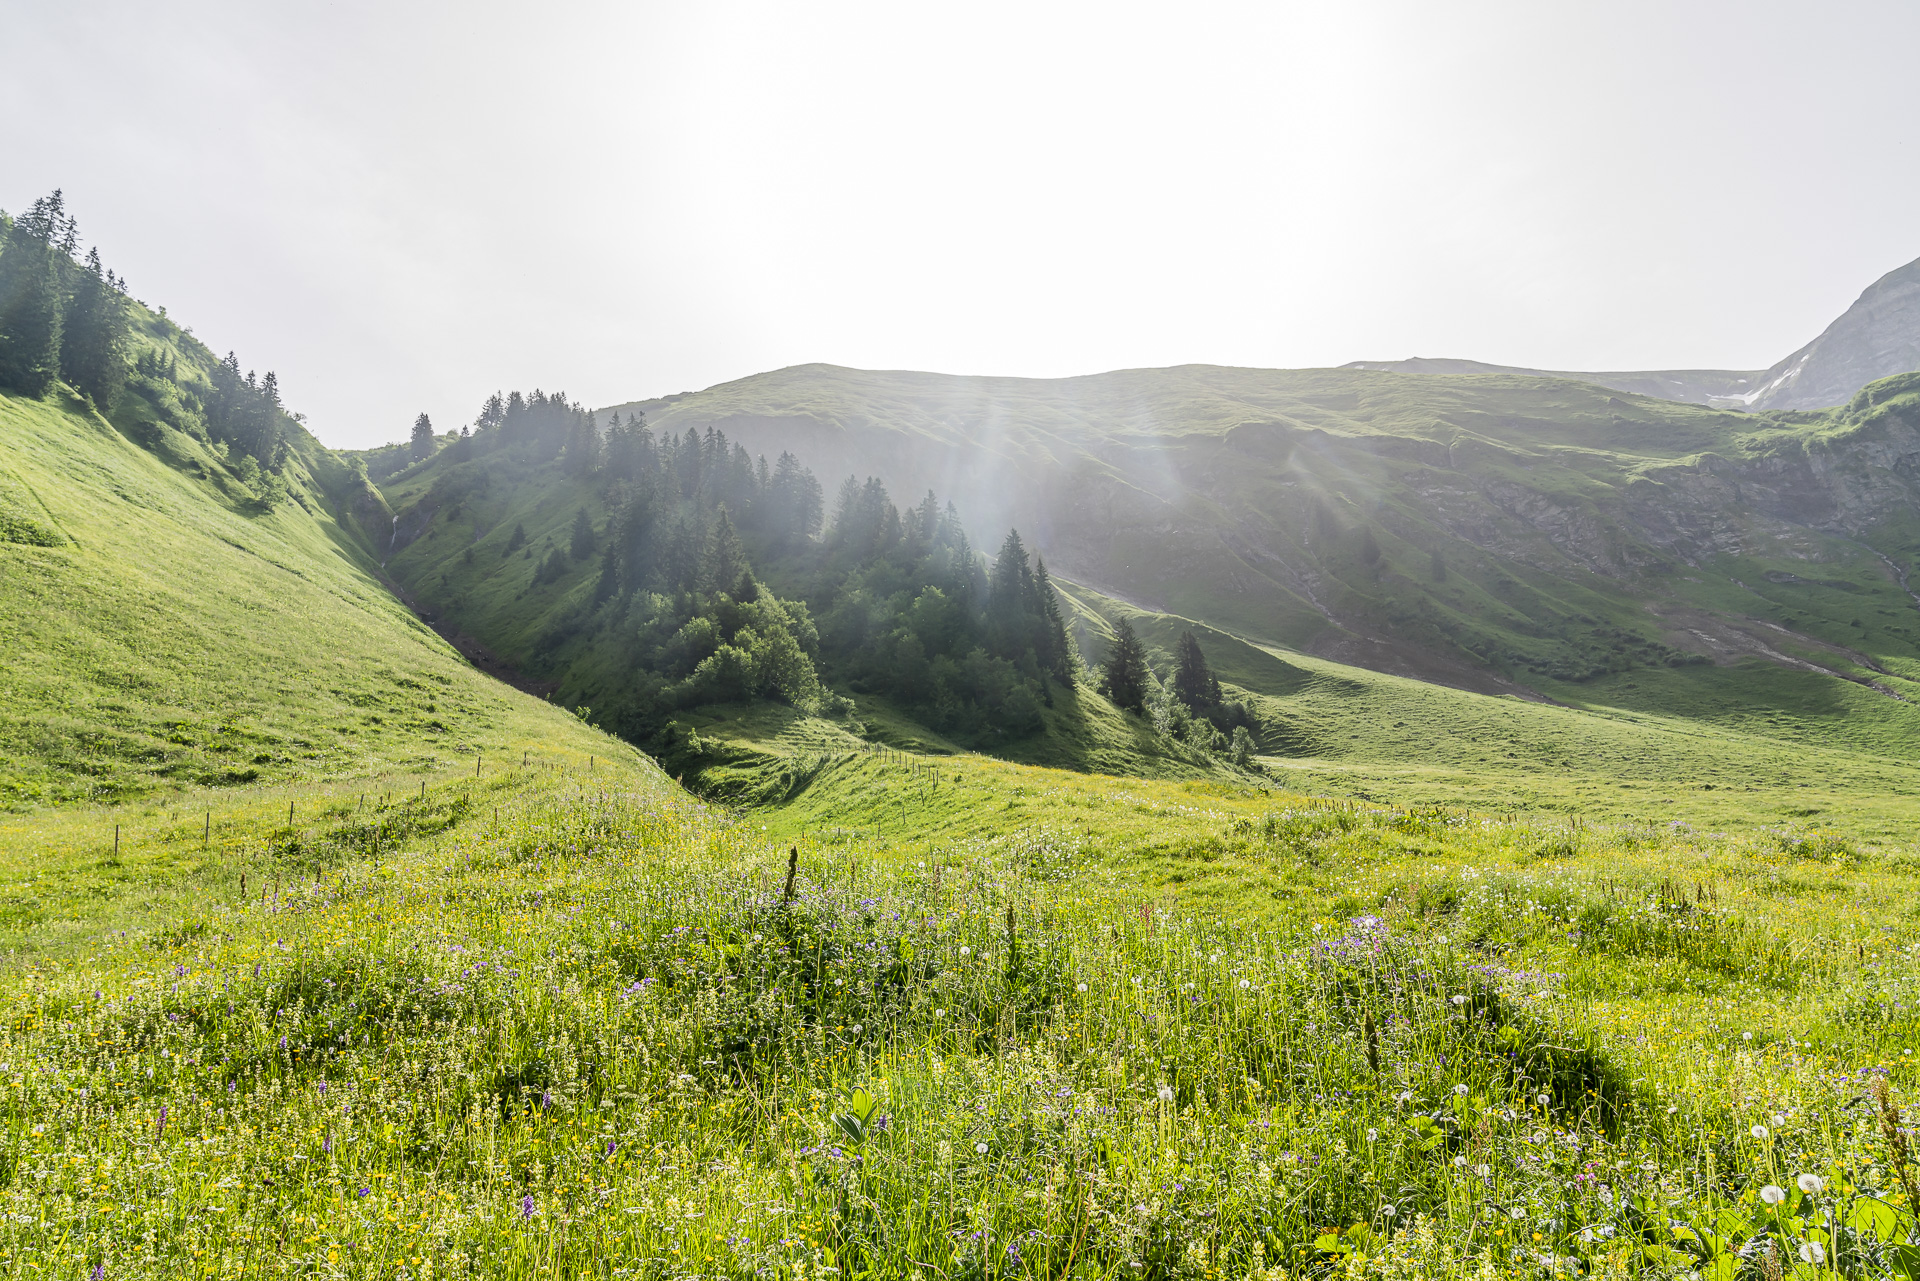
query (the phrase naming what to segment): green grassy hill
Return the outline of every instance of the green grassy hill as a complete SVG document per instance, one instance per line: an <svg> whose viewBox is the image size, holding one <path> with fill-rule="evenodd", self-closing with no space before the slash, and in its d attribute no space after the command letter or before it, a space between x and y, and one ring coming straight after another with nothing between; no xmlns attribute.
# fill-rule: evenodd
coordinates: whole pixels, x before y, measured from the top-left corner
<svg viewBox="0 0 1920 1281"><path fill-rule="evenodd" d="M1914 1110L1917 968L1912 853L1856 842L1326 801L1261 786L1102 777L987 760L859 751L823 759L803 793L741 814L700 805L640 764L550 760L431 780L417 793L348 786L299 790L299 814L223 807L225 862L132 906L87 892L117 822L126 860L152 869L199 857L199 813L155 805L0 822L0 879L50 901L62 919L0 918L0 940L33 965L0 984L0 1060L10 1065L0 1253L27 1274L161 1277L691 1275L1044 1276L1478 1278L1559 1275L1739 1275L1740 1252L1834 1251L1857 1267L1790 1271L1805 1281L1888 1275L1868 1267L1915 1237L1912 1154L1897 1139Z"/></svg>
<svg viewBox="0 0 1920 1281"><path fill-rule="evenodd" d="M1593 509L1653 486L1682 504L1692 478L1729 472L1712 446L1792 488L1791 460L1819 460L1827 492L1866 493L1836 507L1875 513L1874 548L1904 545L1897 461L1915 396L1896 384L1831 417L1747 418L1671 404L1644 410L1634 456L1578 446L1626 412L1588 386L1377 375L1376 397L1347 403L1339 436L1295 444L1284 472L1219 464L1205 478L1212 491L1182 490L1165 502L1194 505L1223 489L1251 507L1263 492L1283 505L1258 517L1270 524L1306 523L1302 554L1322 602L1365 591L1405 602L1415 590L1449 602L1452 618L1539 649L1584 640L1609 647L1605 669L1574 673L1482 664L1434 631L1444 620L1430 600L1406 617L1428 620L1395 633L1392 617L1355 615L1365 635L1337 628L1324 616L1289 639L1284 617L1250 608L1239 560L1181 549L1182 526L1155 546L1124 520L1111 532L1174 564L1160 599L1062 575L1082 652L1103 654L1113 619L1128 616L1164 667L1181 630L1194 629L1223 680L1256 714L1263 760L1275 777L1314 792L1373 801L1455 801L1628 820L1803 829L1835 823L1861 839L1911 840L1920 713L1911 601L1895 571L1861 540L1764 516L1754 495L1728 479L1729 555L1714 564L1743 578L1715 583L1704 568L1671 561L1637 572L1571 571L1546 532L1527 542L1502 541L1518 518L1414 581L1399 573L1417 546L1377 529L1378 562L1320 547L1303 453L1348 484L1400 485L1392 498L1408 521L1468 520L1434 489L1435 461L1403 458L1392 431L1438 433L1410 417L1439 399L1534 460L1529 470L1486 458L1462 462L1441 479L1454 486L1586 484ZM554 661L552 643L587 602L598 570L592 559L543 584L535 572L583 509L598 528L608 519L604 487L564 466L440 455L400 474L384 487L402 535L388 569L465 644L555 683L561 701L580 701L591 686L591 660ZM806 763L870 740L916 751L955 752L960 747L875 699L861 699L856 720L835 724L773 709L709 709L685 717L709 748L709 760L676 768L717 795L756 801L799 794ZM990 749L1005 759L1113 774L1188 777L1212 769L1083 688L1048 714L1047 733ZM1162 432L1160 453L1228 449L1239 434L1219 405L1184 437ZM1638 544L1699 514L1635 495ZM1287 375L1286 385L1331 399L1337 378ZM1086 504L1067 498L1065 511L1033 513L1054 534ZM694 413L692 396L659 411L662 430ZM1119 433L1088 409L1077 439ZM501 554L516 526L528 540L514 555ZM821 443L800 430L772 444ZM922 422L921 449L934 450L935 427ZM911 426L912 403L890 405ZM1859 471L1842 485L1840 463Z"/></svg>
<svg viewBox="0 0 1920 1281"><path fill-rule="evenodd" d="M517 752L521 744L581 732L575 719L515 693L474 670L382 587L351 508L376 497L344 462L315 446L288 466L291 498L266 511L215 451L191 435L154 423L117 428L78 400L42 401L0 396L0 653L0 807L107 800L187 789L442 768L483 748Z"/></svg>
<svg viewBox="0 0 1920 1281"><path fill-rule="evenodd" d="M1359 370L1268 371L1197 366L1058 380L977 379L801 366L640 407L661 432L718 425L752 449L800 451L823 473L876 473L902 494L933 486L986 530L1015 524L1063 576L1152 610L1205 621L1258 642L1466 688L1648 710L1686 706L1733 716L1791 690L1779 711L1798 717L1826 703L1825 734L1848 735L1861 726L1876 750L1911 751L1913 677L1920 674L1920 611L1904 580L1920 544L1911 463L1920 456L1920 400L1913 378L1874 384L1846 407L1826 413L1747 415L1612 393L1590 384L1500 375L1429 376ZM1770 667L1826 677L1828 693L1770 679L1728 681L1723 674ZM1861 705L1841 684L1879 692L1884 716L1840 716L1836 709Z"/></svg>
<svg viewBox="0 0 1920 1281"><path fill-rule="evenodd" d="M700 709L702 802L572 714L483 677L383 588L354 468L314 452L288 468L285 500L269 505L191 434L117 427L79 402L0 400L0 634L10 812L0 823L0 1261L24 1274L119 1276L868 1276L1253 1278L1742 1275L1740 1249L1851 1261L1790 1272L1799 1281L1864 1277L1917 1239L1909 1148L1920 1000L1911 770L1899 757L1901 703L1864 685L1792 665L1632 667L1654 710L1564 706L1375 672L1067 582L1072 627L1090 649L1123 614L1162 656L1189 626L1262 723L1270 775L1227 775L1076 688L1012 761L971 753L872 699L833 720L763 703ZM497 556L468 580L466 550L521 523L537 548L597 495L554 469L426 501L451 470L434 461L395 479L390 569L511 661L530 664L587 566L536 585L527 558Z"/></svg>

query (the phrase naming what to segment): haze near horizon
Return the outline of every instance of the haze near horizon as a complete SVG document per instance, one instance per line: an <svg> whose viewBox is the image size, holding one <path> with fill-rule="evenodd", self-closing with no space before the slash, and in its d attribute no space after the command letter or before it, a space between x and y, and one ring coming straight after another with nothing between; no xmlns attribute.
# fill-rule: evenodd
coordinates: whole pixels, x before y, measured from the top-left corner
<svg viewBox="0 0 1920 1281"><path fill-rule="evenodd" d="M457 427L493 387L558 387L593 405L673 393L800 362L1044 377L1193 362L1294 368L1423 354L1549 368L1764 367L1812 337L1878 276L1920 254L1908 211L1920 195L1913 155L1920 87L1872 70L1873 50L1912 46L1920 15L1904 5L1760 6L1282 5L965 7L557 4L533 19L506 5L344 4L298 14L204 1L165 11L114 2L47 7L5 0L0 19L14 49L0 95L0 207L15 212L56 186L112 268L245 367L278 370L286 397L328 444L359 447L401 438L417 411Z"/></svg>

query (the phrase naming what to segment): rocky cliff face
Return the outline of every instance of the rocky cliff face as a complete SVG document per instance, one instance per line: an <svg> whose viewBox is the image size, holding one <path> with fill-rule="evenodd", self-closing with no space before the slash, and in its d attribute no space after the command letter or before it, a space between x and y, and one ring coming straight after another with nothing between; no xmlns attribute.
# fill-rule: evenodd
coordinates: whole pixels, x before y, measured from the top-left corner
<svg viewBox="0 0 1920 1281"><path fill-rule="evenodd" d="M1920 259L1884 275L1818 337L1767 371L1766 379L1747 403L1754 409L1809 409L1844 404L1867 383L1920 368Z"/></svg>
<svg viewBox="0 0 1920 1281"><path fill-rule="evenodd" d="M1427 374L1496 373L1573 379L1624 392L1681 402L1751 410L1802 410L1844 405L1866 384L1920 368L1920 259L1883 276L1817 338L1766 370L1553 371L1485 364L1468 360L1420 358L1394 361L1357 361L1344 368Z"/></svg>

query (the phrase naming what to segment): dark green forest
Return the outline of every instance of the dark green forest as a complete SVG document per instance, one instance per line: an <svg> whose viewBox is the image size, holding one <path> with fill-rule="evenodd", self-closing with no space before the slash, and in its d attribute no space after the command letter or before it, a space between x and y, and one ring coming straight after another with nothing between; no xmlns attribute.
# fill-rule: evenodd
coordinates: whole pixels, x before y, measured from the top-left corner
<svg viewBox="0 0 1920 1281"><path fill-rule="evenodd" d="M293 418L282 405L275 373L244 372L233 353L218 362L160 312L143 327L123 279L103 265L97 246L80 255L78 221L67 209L61 191L38 199L16 219L0 213L0 390L38 398L64 384L104 415L139 426L162 424L215 445L261 502L270 506L286 494L280 475L288 459Z"/></svg>
<svg viewBox="0 0 1920 1281"><path fill-rule="evenodd" d="M566 533L534 547L518 519L475 538L464 565L483 557L531 561L530 593L572 581L573 590L551 610L529 656L532 669L556 677L598 722L636 741L655 744L678 711L707 704L765 699L831 713L845 708L831 689L878 696L944 734L978 745L1036 734L1057 695L1073 688L1078 663L1045 564L1010 530L990 564L975 553L953 507L930 493L903 510L876 479L845 478L830 507L816 475L788 452L774 462L752 457L718 430L657 438L638 413L599 429L591 412L557 393L489 397L471 428L444 444L422 505L442 525L495 498L534 468L551 467L591 497L575 509Z"/></svg>

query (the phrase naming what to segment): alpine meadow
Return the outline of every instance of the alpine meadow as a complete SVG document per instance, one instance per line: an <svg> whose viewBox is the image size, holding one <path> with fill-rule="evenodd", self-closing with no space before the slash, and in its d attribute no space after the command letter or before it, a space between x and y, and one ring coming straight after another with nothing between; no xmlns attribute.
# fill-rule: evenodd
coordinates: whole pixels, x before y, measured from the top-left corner
<svg viewBox="0 0 1920 1281"><path fill-rule="evenodd" d="M279 382L132 296L55 192L0 226L0 1275L15 1277L640 1277L671 1281L1651 1277L1733 1281L1920 1279L1920 587L1920 394L1910 266L1775 370L1589 375L1427 361L1293 371L1183 365L1046 381L796 366L677 396L591 407L560 391L475 388L473 418L450 431L422 412L381 449L332 449L282 402Z"/></svg>

